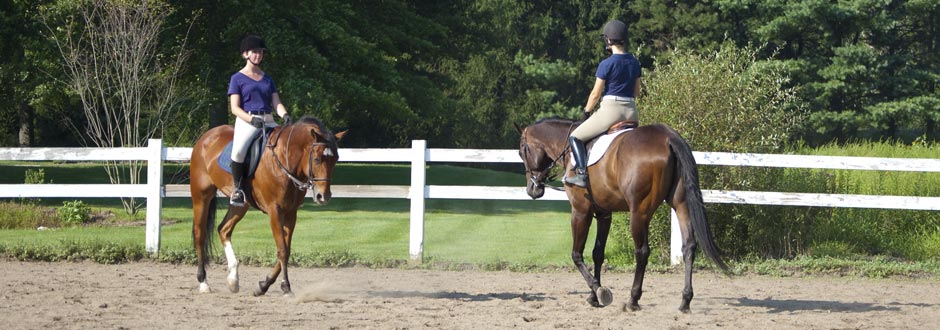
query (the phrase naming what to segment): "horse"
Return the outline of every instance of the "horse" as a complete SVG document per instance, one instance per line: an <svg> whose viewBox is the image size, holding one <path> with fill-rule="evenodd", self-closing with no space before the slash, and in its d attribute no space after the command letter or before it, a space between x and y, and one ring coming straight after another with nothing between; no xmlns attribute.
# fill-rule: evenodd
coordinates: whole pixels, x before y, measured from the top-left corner
<svg viewBox="0 0 940 330"><path fill-rule="evenodd" d="M241 207L229 206L227 213L217 228L228 266L227 286L232 293L239 292L238 263L231 241L233 229L252 206L269 215L270 225L277 251L277 261L269 275L259 282L253 294L257 296L264 295L283 270L281 289L284 295L291 295L291 290L287 268L290 255L291 240L297 218L297 210L302 206L307 189L313 189L313 201L319 205L326 205L331 197L331 177L338 158L337 143L348 131L334 134L315 118L305 117L292 124L274 127L267 141L253 177L244 179L247 203ZM192 152L190 168L190 187L194 214L192 236L197 258L197 277L200 293L212 292L206 281L206 265L215 219L217 190L230 197L234 186L232 175L221 167L218 161L227 145L232 141L234 129L232 125L222 125L209 130L196 141Z"/></svg>
<svg viewBox="0 0 940 330"><path fill-rule="evenodd" d="M690 312L690 302L693 297L691 278L697 243L702 245L703 253L727 274L728 267L722 259L712 237L706 217L703 200L699 186L698 171L689 144L674 130L664 125L657 124L634 128L616 137L604 156L594 165L588 167L589 185L585 188L569 185L564 188L571 206L571 223L573 242L571 258L591 290L587 301L593 307L609 306L613 298L612 292L601 284L601 273L607 239L611 225L612 211L629 211L630 228L635 247L636 267L629 301L624 306L624 310L637 311L649 255L649 227L651 218L655 211L665 200L677 214L682 235L685 281L679 310L684 313ZM525 128L515 125L520 135L519 154L523 161L527 178L526 191L533 200L542 197L551 170L561 161L563 168L568 166L568 135L581 122L565 119L553 118L541 120ZM593 276L582 258L593 216L597 216L596 242L593 250L594 272Z"/></svg>

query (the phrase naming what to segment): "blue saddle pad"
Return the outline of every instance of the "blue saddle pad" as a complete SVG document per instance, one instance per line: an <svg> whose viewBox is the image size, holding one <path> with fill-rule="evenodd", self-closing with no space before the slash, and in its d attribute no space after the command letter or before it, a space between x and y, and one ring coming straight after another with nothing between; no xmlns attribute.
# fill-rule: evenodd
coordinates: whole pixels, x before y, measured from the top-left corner
<svg viewBox="0 0 940 330"><path fill-rule="evenodd" d="M254 173L260 160L261 156L264 151L268 136L273 132L273 128L269 127L266 127L263 134L264 138L260 138L262 134L257 135L249 142L249 146L245 157L245 161L248 166L246 176L250 178ZM220 167L226 172L231 173L231 157L233 146L233 142L229 142L220 155L217 162Z"/></svg>
<svg viewBox="0 0 940 330"><path fill-rule="evenodd" d="M218 159L218 165L225 171L231 174L231 161L232 163L231 156L233 147L233 143L229 142L224 149L220 155Z"/></svg>

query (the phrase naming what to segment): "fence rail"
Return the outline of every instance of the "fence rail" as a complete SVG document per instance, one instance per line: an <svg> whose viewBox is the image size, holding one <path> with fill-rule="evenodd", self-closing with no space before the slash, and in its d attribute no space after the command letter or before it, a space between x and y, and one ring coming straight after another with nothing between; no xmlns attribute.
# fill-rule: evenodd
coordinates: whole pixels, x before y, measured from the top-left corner
<svg viewBox="0 0 940 330"><path fill-rule="evenodd" d="M340 149L340 162L356 162L409 163L411 168L411 184L407 186L379 185L333 185L333 198L399 198L411 200L410 216L409 251L411 259L420 262L423 258L424 226L424 200L429 199L531 200L522 187L460 186L426 185L425 167L428 162L475 163L521 163L517 150L459 149L428 149L424 140L414 140L411 148L381 149ZM0 160L27 161L41 161L56 160L78 161L139 160L148 162L147 183L131 185L85 184L0 184L0 198L33 197L147 197L146 247L148 252L155 253L159 252L160 212L163 197L189 197L188 185L162 185L162 161L188 162L192 148L164 148L160 139L152 139L145 148L0 148ZM940 172L940 159L915 159L788 155L712 152L692 152L698 165L779 167L800 168L927 172ZM869 208L921 210L940 210L940 197L882 196L869 195L703 190L705 203L727 203L769 205ZM681 261L681 239L674 211L671 222L671 259L674 265ZM553 201L568 200L563 192L547 190L542 200Z"/></svg>

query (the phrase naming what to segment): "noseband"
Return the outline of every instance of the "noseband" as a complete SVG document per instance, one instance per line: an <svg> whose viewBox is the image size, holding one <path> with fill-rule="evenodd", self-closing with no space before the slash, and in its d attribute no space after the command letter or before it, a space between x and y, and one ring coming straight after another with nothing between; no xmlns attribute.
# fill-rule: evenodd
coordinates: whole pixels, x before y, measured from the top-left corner
<svg viewBox="0 0 940 330"><path fill-rule="evenodd" d="M304 191L314 187L315 182L331 182L331 178L325 178L307 177L305 181L298 178L291 173L283 164L279 159L274 151L274 148L278 139L279 138L275 138L275 144L273 144L268 146L271 150L274 158L281 171L291 180L297 189ZM313 176L313 166L314 160L313 158L314 146L323 145L331 148L331 144L324 142L319 142L315 141L311 143L310 150L308 153L308 166L307 173L311 173ZM285 157L288 162L290 159L289 155L290 149L290 139L292 138L295 125L291 125L291 132L288 136L288 140L285 148L287 148ZM278 137L283 131L283 129L278 132Z"/></svg>

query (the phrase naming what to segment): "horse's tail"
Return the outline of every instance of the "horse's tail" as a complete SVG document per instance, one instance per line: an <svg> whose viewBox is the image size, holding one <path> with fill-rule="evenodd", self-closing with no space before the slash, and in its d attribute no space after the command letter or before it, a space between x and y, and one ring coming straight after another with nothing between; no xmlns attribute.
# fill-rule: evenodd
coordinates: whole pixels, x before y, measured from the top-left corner
<svg viewBox="0 0 940 330"><path fill-rule="evenodd" d="M704 254L726 273L730 272L729 268L721 257L718 249L715 244L706 216L704 202L699 185L699 174L690 145L676 132L670 129L669 144L673 154L677 160L677 171L684 185L686 196L686 202L691 220L693 233Z"/></svg>
<svg viewBox="0 0 940 330"><path fill-rule="evenodd" d="M215 227L217 208L217 198L213 192L213 196L209 200L207 204L208 212L205 220L201 229L205 233L203 236L203 241L201 247L203 256L206 256L207 260L209 259L209 253L212 249L214 245L213 235L215 231ZM195 237L193 237L194 241Z"/></svg>

